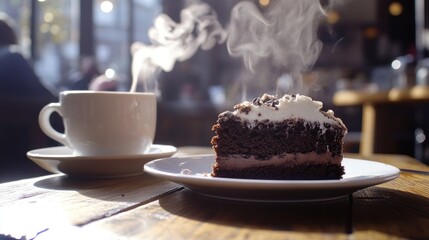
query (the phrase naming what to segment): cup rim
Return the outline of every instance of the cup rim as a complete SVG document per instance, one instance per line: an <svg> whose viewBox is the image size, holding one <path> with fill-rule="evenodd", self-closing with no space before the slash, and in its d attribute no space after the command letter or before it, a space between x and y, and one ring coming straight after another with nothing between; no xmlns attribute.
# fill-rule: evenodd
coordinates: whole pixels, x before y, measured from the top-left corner
<svg viewBox="0 0 429 240"><path fill-rule="evenodd" d="M104 91L86 90L66 90L60 92L60 95L72 95L76 94L83 95L95 95L93 94L102 95L140 95L155 96L155 93L151 92L139 92L119 91Z"/></svg>

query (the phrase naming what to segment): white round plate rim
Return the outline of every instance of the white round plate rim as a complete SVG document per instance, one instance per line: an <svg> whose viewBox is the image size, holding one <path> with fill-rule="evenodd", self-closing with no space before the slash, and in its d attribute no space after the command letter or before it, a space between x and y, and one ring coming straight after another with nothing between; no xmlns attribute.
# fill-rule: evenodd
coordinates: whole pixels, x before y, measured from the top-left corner
<svg viewBox="0 0 429 240"><path fill-rule="evenodd" d="M169 145L153 144L150 149L148 153L141 154L125 155L121 155L109 156L110 155L103 156L84 156L74 155L71 149L65 146L59 146L51 147L36 149L27 152L27 156L31 159L31 158L47 160L102 160L128 159L157 158L163 158L168 157L172 155L177 152L177 148L173 146Z"/></svg>
<svg viewBox="0 0 429 240"><path fill-rule="evenodd" d="M400 170L393 166L386 164L362 159L344 158L343 163L346 173L343 179L337 180L268 180L246 179L220 178L209 176L209 171L205 173L197 172L190 174L185 174L178 172L169 172L164 169L160 169L160 164L179 164L183 165L193 161L205 161L205 165L214 163L214 154L209 155L187 156L182 156L159 159L151 161L145 164L144 169L148 173L186 186L194 190L199 191L204 188L234 189L241 190L257 190L272 191L285 190L294 191L298 190L302 191L319 190L334 190L339 189L347 191L351 193L357 190L383 183L394 179L399 176ZM370 169L371 175L360 174L352 173L353 164L359 164L368 167L377 167L382 170L377 173L374 169ZM199 192L205 195L213 195L202 192ZM223 196L216 196L222 198L231 198Z"/></svg>

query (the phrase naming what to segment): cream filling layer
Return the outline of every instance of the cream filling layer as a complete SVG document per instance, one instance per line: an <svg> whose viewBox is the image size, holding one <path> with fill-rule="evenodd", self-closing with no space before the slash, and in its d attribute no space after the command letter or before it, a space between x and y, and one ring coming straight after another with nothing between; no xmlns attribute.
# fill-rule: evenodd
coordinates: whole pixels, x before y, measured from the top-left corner
<svg viewBox="0 0 429 240"><path fill-rule="evenodd" d="M343 158L342 156L338 156L332 157L332 153L328 151L328 152L322 154L318 154L314 152L309 153L305 153L287 154L279 156L273 156L272 158L264 160L258 160L252 156L248 158L244 158L243 156L238 154L225 156L217 156L215 161L214 167L218 167L226 169L242 169L250 167L274 166L291 167L298 165L307 164L315 165L322 164L329 164L340 165Z"/></svg>

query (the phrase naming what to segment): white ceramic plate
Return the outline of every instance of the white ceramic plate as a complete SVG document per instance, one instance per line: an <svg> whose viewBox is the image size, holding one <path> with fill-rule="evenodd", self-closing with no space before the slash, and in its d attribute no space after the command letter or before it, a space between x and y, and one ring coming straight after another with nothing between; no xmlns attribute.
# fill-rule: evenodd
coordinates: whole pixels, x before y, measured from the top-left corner
<svg viewBox="0 0 429 240"><path fill-rule="evenodd" d="M183 157L174 157L155 160L145 164L144 170L151 174L180 184L201 194L213 197L228 199L252 201L315 201L337 199L348 195L360 189L386 182L394 179L399 176L400 170L397 168L386 164L364 160L345 158L343 160L343 165L345 168L345 174L341 180L255 180L211 177L209 173L211 172L211 166L214 162L214 155L199 155L201 156Z"/></svg>
<svg viewBox="0 0 429 240"><path fill-rule="evenodd" d="M62 146L38 149L27 152L27 157L44 169L52 173L63 173L71 176L80 177L102 178L115 177L121 177L142 174L144 164L155 159L169 157L173 155L177 150L175 147L166 145L159 145L153 144L148 153L139 155L109 156L75 156L70 148Z"/></svg>

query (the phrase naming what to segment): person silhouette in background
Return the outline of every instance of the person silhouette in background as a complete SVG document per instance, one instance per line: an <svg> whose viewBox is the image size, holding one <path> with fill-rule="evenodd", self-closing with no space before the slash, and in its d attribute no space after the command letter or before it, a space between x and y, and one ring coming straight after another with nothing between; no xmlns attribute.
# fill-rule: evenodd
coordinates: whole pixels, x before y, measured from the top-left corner
<svg viewBox="0 0 429 240"><path fill-rule="evenodd" d="M20 178L45 174L48 172L43 171L28 159L26 157L26 152L34 148L45 147L49 140L40 130L38 123L38 114L42 107L50 102L57 101L54 97L41 83L29 63L21 53L17 44L18 40L14 30L14 21L4 13L0 12L0 150L1 154L0 161L0 181L7 181Z"/></svg>
<svg viewBox="0 0 429 240"><path fill-rule="evenodd" d="M81 59L79 72L74 73L70 80L71 84L69 87L69 90L88 90L89 88L90 83L97 77L101 74L94 58L95 57L89 56L85 56Z"/></svg>
<svg viewBox="0 0 429 240"><path fill-rule="evenodd" d="M27 60L23 57L17 44L17 38L14 31L14 21L5 14L0 11L0 94L2 97L6 96L23 97L53 97L50 93L41 83Z"/></svg>
<svg viewBox="0 0 429 240"><path fill-rule="evenodd" d="M105 91L116 91L118 87L118 80L116 75L111 76L107 76L106 73L101 73L94 57L92 56L85 56L81 59L80 70L77 72L73 73L70 79L70 84L67 90L82 90Z"/></svg>

